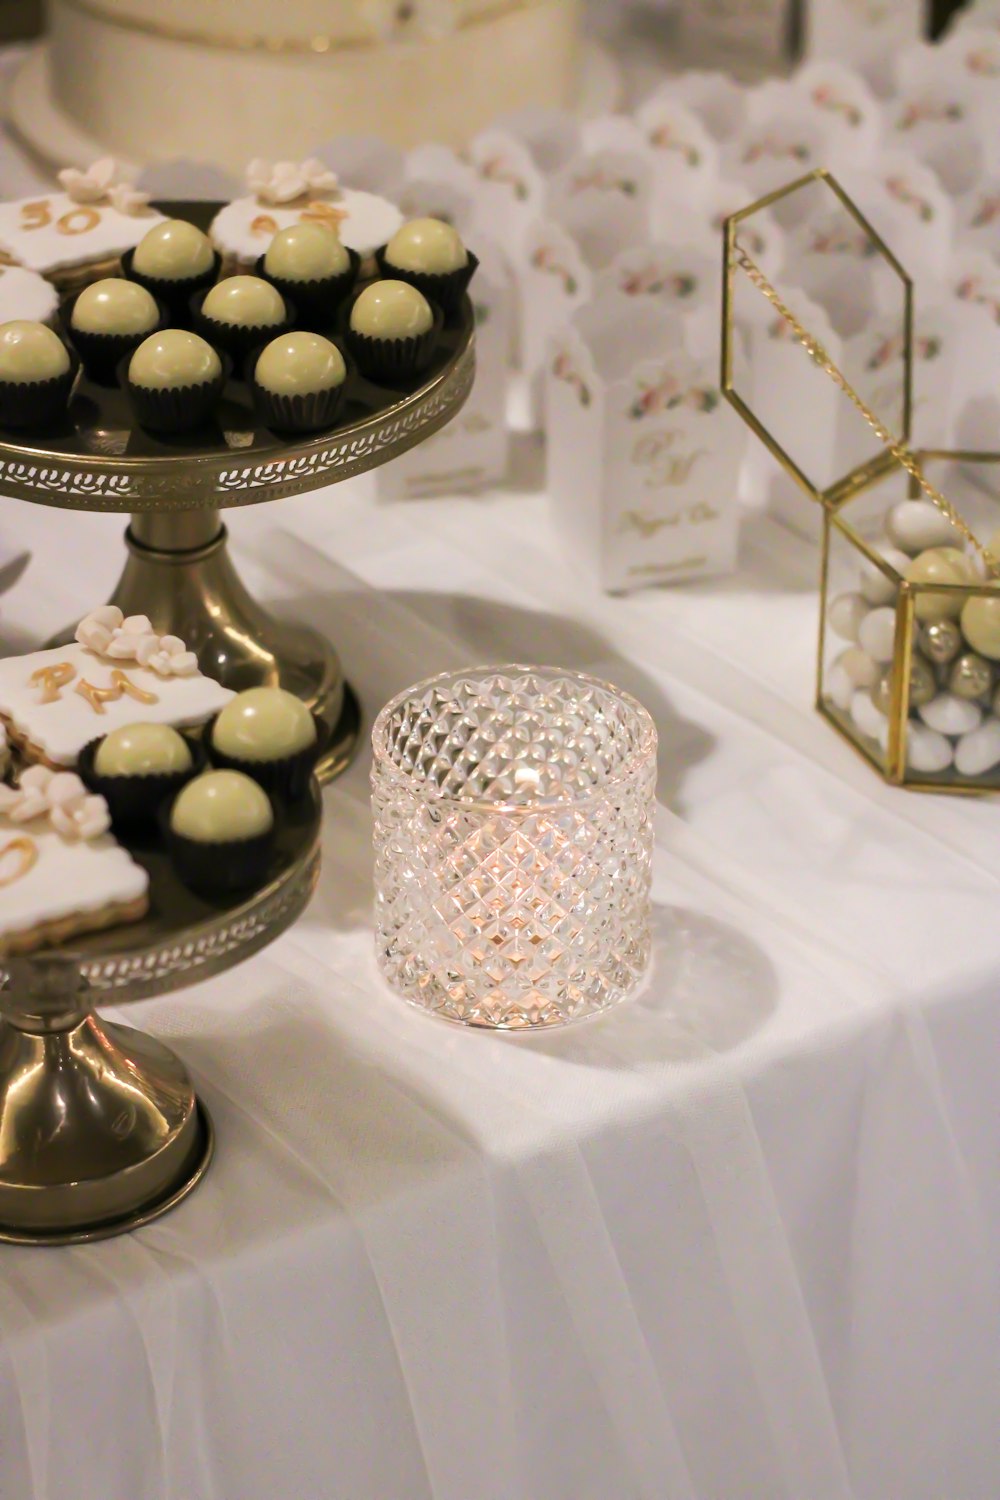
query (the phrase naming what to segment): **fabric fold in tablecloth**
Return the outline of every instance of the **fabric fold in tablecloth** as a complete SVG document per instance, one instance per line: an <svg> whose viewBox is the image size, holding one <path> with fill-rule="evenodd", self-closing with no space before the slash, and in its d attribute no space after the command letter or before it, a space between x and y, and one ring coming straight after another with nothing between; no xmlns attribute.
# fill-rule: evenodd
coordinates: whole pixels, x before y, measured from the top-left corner
<svg viewBox="0 0 1000 1500"><path fill-rule="evenodd" d="M991 1060L999 1054L996 807L911 801L865 775L795 693L816 606L808 594L770 594L751 571L741 603L726 589L597 601L576 591L533 499L397 507L373 515L363 486L282 507L283 537L265 513L232 524L249 585L331 635L370 718L390 693L435 670L483 658L566 650L566 663L618 678L650 702L665 742L654 879L655 970L640 996L606 1017L562 1032L517 1039L463 1032L414 1012L381 986L370 941L370 827L365 755L325 794L324 869L314 905L277 945L229 976L119 1013L165 1038L189 1064L218 1127L218 1157L204 1183L177 1211L129 1238L61 1252L0 1249L0 1496L45 1500L631 1500L986 1500L1000 1471L998 1126ZM25 546L52 559L10 591L0 628L41 637L93 604L119 565L118 523L68 515L43 539L43 512L0 502ZM760 649L753 591L784 625L765 671L739 654ZM785 584L798 547L775 533ZM743 641L726 624L742 609L754 620Z"/></svg>

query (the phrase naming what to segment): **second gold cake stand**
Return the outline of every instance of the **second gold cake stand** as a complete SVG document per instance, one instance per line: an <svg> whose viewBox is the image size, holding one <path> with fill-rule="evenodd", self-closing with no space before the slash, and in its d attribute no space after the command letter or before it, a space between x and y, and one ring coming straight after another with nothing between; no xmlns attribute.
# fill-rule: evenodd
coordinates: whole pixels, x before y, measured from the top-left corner
<svg viewBox="0 0 1000 1500"><path fill-rule="evenodd" d="M149 875L150 910L142 921L72 939L64 947L0 959L0 1242L57 1245L103 1238L139 1227L174 1207L201 1181L213 1153L213 1125L181 1061L159 1041L132 1028L104 1021L93 1012L98 1003L120 1005L168 992L224 972L269 944L300 917L314 890L320 867L321 796L315 782L310 796L282 816L268 878L256 893L228 898L202 898L183 887L160 844L129 846Z"/></svg>

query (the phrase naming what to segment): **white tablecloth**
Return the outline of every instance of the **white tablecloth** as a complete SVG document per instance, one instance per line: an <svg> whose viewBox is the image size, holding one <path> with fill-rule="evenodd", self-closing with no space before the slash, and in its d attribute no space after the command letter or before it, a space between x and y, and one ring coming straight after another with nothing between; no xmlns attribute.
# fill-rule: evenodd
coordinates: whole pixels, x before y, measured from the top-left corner
<svg viewBox="0 0 1000 1500"><path fill-rule="evenodd" d="M613 600L595 593L565 559L534 483L539 450L525 438L517 453L522 493L377 507L368 479L231 517L237 555L253 588L334 637L369 714L406 682L452 664L527 658L588 669L630 687L649 705L662 735L654 974L643 996L599 1021L532 1039L469 1034L414 1012L383 989L371 953L367 757L326 793L325 867L317 899L296 930L231 976L128 1010L127 1018L167 1038L190 1066L218 1127L218 1157L202 1188L174 1213L133 1236L66 1252L0 1248L0 1495L5 1500L886 1500L993 1500L1000 1491L1000 806L888 790L811 711L817 560L813 547L760 518L747 524L742 572L729 582ZM32 564L0 603L3 648L41 637L108 594L121 563L120 522L0 501L0 559L31 549Z"/></svg>

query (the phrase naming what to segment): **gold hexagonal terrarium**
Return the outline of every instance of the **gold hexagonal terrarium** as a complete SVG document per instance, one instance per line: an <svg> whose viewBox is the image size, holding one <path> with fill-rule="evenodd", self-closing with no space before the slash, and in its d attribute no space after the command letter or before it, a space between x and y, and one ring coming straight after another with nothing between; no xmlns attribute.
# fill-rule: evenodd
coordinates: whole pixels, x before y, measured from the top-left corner
<svg viewBox="0 0 1000 1500"><path fill-rule="evenodd" d="M914 337L913 283L893 252L830 173L820 169L741 210L726 220L721 389L787 474L822 510L821 596L816 707L888 782L917 790L981 793L1000 789L1000 452L909 448L915 386L930 415L949 393L934 381L935 339ZM776 282L753 259L753 216L768 211L782 220L792 250Z"/></svg>

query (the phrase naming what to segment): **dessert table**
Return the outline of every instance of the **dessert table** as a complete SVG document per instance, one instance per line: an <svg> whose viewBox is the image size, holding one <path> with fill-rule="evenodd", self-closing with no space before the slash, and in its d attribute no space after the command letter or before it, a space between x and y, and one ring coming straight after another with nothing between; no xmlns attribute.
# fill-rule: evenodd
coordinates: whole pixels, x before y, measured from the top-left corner
<svg viewBox="0 0 1000 1500"><path fill-rule="evenodd" d="M324 866L318 896L296 928L231 976L128 1009L128 1021L163 1037L182 1057L217 1124L217 1159L197 1194L135 1235L66 1250L0 1249L0 1495L22 1500L644 1500L987 1500L1000 1474L1000 1114L995 1066L1000 1042L1000 806L988 800L922 797L887 788L813 713L817 548L761 515L746 521L741 571L732 580L617 599L598 594L566 555L541 495L541 448L519 437L512 488L477 498L378 505L368 477L231 520L234 553L254 593L336 641L368 717L394 692L427 673L487 659L555 662L615 680L649 706L661 734L653 973L641 995L599 1020L532 1038L468 1033L410 1010L382 986L372 955L367 757L325 792ZM119 521L49 511L0 500L0 650L21 649L108 594L119 564Z"/></svg>

